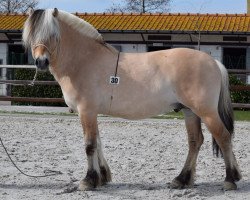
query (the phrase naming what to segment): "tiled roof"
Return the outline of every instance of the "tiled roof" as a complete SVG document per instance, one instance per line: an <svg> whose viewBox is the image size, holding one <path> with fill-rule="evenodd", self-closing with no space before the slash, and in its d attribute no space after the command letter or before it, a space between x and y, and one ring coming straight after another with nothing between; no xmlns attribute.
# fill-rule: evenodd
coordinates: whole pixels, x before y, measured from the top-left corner
<svg viewBox="0 0 250 200"><path fill-rule="evenodd" d="M12 14L14 15L10 14L6 15L7 14L0 14L0 30L22 30L23 25L27 17L26 15L18 15Z"/></svg>
<svg viewBox="0 0 250 200"><path fill-rule="evenodd" d="M107 31L167 31L165 32L171 31L175 32L184 31L194 31L223 32L230 32L243 33L250 32L250 14L183 14L152 14L148 13L142 14L110 14L104 13L100 14L96 13L92 14L86 13L76 13L77 16L87 21L93 25L97 29L102 32ZM22 15L5 15L1 14L0 17L0 30L21 30L25 21L28 16Z"/></svg>

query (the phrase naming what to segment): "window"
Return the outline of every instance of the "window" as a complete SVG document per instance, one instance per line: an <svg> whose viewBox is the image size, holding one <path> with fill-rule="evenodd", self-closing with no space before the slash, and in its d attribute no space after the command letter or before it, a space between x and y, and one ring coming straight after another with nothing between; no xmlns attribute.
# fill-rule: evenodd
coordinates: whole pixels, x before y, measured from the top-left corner
<svg viewBox="0 0 250 200"><path fill-rule="evenodd" d="M223 41L227 41L238 42L246 42L247 41L247 37L244 37L240 36L242 37L238 36L224 36L223 39Z"/></svg>
<svg viewBox="0 0 250 200"><path fill-rule="evenodd" d="M156 51L163 50L171 49L171 47L169 46L148 46L147 49L148 47L148 52Z"/></svg>
<svg viewBox="0 0 250 200"><path fill-rule="evenodd" d="M162 41L167 40L171 40L171 36L167 35L148 35L148 40L155 40Z"/></svg>
<svg viewBox="0 0 250 200"><path fill-rule="evenodd" d="M226 67L228 69L246 69L246 48L224 48L223 51L223 63Z"/></svg>

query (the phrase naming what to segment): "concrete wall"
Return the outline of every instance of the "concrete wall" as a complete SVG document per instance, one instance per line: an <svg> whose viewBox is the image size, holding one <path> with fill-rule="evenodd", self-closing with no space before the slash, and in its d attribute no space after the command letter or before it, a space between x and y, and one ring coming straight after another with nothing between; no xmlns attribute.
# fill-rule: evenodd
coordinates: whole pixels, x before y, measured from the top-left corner
<svg viewBox="0 0 250 200"><path fill-rule="evenodd" d="M122 52L137 53L146 52L147 50L147 49L146 45L142 44L122 44L121 46L121 50Z"/></svg>
<svg viewBox="0 0 250 200"><path fill-rule="evenodd" d="M0 43L0 59L2 59L3 60L3 64L6 64L7 62L7 44L5 43Z"/></svg>
<svg viewBox="0 0 250 200"><path fill-rule="evenodd" d="M223 61L223 53L222 48L223 47L219 46L214 45L216 46L208 45L210 46L204 45L203 44L200 48L201 51L205 52L215 59L221 62Z"/></svg>
<svg viewBox="0 0 250 200"><path fill-rule="evenodd" d="M7 64L7 57L8 47L6 43L0 43L0 60L2 60L2 64ZM0 95L6 95L7 91L6 90L6 85L2 84L0 84ZM2 79L6 79L6 69L0 68L1 71L1 75L0 80Z"/></svg>
<svg viewBox="0 0 250 200"><path fill-rule="evenodd" d="M144 44L115 44L113 45L120 49L123 53L124 52L136 53L147 52L147 46ZM222 48L221 46L203 45L200 47L201 51L205 52L213 57L213 58L218 60L222 62L223 55L222 54ZM197 49L197 46L195 45L173 45L173 48L184 47L188 48ZM250 48L249 50L249 57L250 55ZM250 56L249 58L249 64L250 62Z"/></svg>

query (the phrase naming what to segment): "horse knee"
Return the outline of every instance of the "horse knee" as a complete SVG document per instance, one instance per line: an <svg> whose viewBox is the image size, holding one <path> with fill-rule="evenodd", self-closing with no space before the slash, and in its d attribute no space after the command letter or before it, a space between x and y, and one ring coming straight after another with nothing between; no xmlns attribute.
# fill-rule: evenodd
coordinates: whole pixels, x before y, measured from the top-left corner
<svg viewBox="0 0 250 200"><path fill-rule="evenodd" d="M95 154L96 148L96 144L94 143L90 143L86 144L85 150L87 155L88 156L93 156L94 152Z"/></svg>

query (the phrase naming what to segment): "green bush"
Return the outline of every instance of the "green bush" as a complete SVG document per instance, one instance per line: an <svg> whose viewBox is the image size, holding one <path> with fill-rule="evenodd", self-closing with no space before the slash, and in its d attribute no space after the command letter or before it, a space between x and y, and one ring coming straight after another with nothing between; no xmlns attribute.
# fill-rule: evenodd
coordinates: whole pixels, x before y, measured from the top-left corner
<svg viewBox="0 0 250 200"><path fill-rule="evenodd" d="M34 86L11 86L11 96L20 97L30 97L51 98L62 98L63 96L61 91L60 86L54 85L51 86L47 85L36 85ZM231 91L231 96L232 102L237 103L249 103L250 101L250 91ZM17 80L33 80L34 75L35 71L31 69L15 69L14 72L14 79ZM63 103L47 103L27 102L13 102L13 104L18 105L24 105L45 106L67 106ZM39 72L36 80L53 81L54 81L54 77L48 72ZM247 85L244 83L234 75L230 75L229 78L230 85Z"/></svg>
<svg viewBox="0 0 250 200"><path fill-rule="evenodd" d="M237 103L250 103L250 91L231 91L231 96L232 102ZM230 75L229 78L230 85L247 85L239 79L234 75Z"/></svg>
<svg viewBox="0 0 250 200"><path fill-rule="evenodd" d="M62 98L63 96L62 92L61 91L60 86L56 85L37 85L33 86L11 86L11 96L18 97L31 97L50 98ZM14 72L14 79L17 80L33 80L35 73L35 71L31 69L15 69ZM67 106L63 103L48 103L28 102L13 102L14 105L23 105L44 106ZM54 77L48 72L39 72L36 80L47 81L54 81Z"/></svg>

